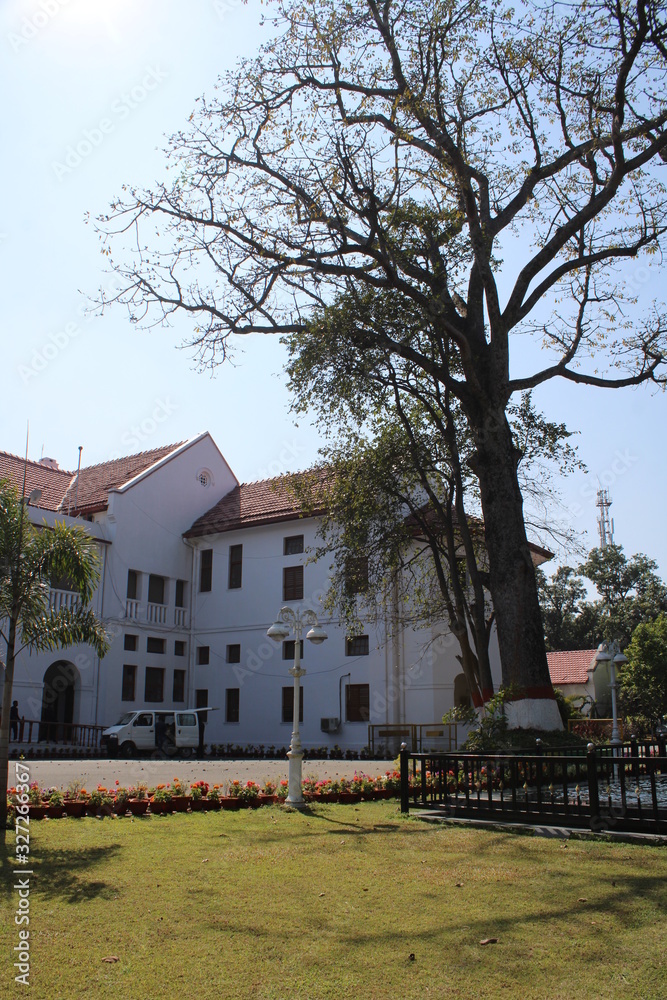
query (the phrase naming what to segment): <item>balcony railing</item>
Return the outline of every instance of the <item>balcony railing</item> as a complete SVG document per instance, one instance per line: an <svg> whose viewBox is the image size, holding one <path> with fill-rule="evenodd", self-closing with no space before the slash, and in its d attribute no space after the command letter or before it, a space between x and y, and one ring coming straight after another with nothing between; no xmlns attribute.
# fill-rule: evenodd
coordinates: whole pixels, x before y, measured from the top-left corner
<svg viewBox="0 0 667 1000"><path fill-rule="evenodd" d="M161 625L167 625L169 610L167 605L152 603L147 603L144 610L140 601L132 599L126 599L125 618L137 621L145 621L150 624ZM184 629L188 627L188 609L176 606L173 610L173 623L175 627Z"/></svg>
<svg viewBox="0 0 667 1000"><path fill-rule="evenodd" d="M146 620L153 624L166 624L167 618L167 606L162 604L148 603L146 613Z"/></svg>
<svg viewBox="0 0 667 1000"><path fill-rule="evenodd" d="M80 598L78 593L51 588L49 592L49 609L55 612L59 612L63 609L76 611L80 604Z"/></svg>
<svg viewBox="0 0 667 1000"><path fill-rule="evenodd" d="M174 610L174 626L181 628L187 628L187 609L180 607L176 607Z"/></svg>

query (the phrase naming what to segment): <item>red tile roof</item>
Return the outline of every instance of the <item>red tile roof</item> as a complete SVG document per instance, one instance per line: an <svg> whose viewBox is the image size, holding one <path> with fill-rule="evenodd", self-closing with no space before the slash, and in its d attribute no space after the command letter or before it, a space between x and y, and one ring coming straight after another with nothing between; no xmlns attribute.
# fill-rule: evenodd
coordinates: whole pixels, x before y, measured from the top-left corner
<svg viewBox="0 0 667 1000"><path fill-rule="evenodd" d="M317 499L315 486L313 502L306 507L300 503L290 487L302 484L311 473L297 473L266 480L238 485L227 494L212 508L196 521L185 536L194 537L258 525L291 520L322 514L324 509Z"/></svg>
<svg viewBox="0 0 667 1000"><path fill-rule="evenodd" d="M589 671L594 665L594 659L597 649L585 650L562 651L548 652L547 657L551 681L556 686L563 684L586 684L589 679Z"/></svg>
<svg viewBox="0 0 667 1000"><path fill-rule="evenodd" d="M21 492L23 488L24 470L26 475L25 497L37 488L43 492L40 499L34 506L53 511L57 510L73 478L73 474L67 470L51 469L44 465L30 460L26 463L24 459L5 452L0 452L0 479L7 479Z"/></svg>
<svg viewBox="0 0 667 1000"><path fill-rule="evenodd" d="M71 510L72 514L87 514L107 508L109 490L122 486L181 446L185 442L180 442L133 455L87 467L81 469L77 492L77 477L75 476L61 506L63 511Z"/></svg>
<svg viewBox="0 0 667 1000"><path fill-rule="evenodd" d="M108 490L122 486L181 446L182 442L83 468L81 468L77 495L77 473L60 469L52 469L33 461L27 461L26 496L36 488L42 489L42 497L33 505L43 509L72 514L87 514L105 509L108 504ZM9 479L20 491L23 485L24 459L0 451L0 479Z"/></svg>

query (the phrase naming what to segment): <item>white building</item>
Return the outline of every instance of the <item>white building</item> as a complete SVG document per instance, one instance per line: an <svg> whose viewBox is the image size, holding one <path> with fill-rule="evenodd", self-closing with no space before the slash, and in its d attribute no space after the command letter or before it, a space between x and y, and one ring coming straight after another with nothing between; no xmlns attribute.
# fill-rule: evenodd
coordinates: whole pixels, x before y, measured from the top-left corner
<svg viewBox="0 0 667 1000"><path fill-rule="evenodd" d="M291 736L293 643L278 646L265 635L281 606L313 608L330 637L322 646L303 645L303 746L361 748L369 742L369 723L388 727L394 737L405 724L431 724L423 733L430 746L437 745L433 724L467 692L452 636L406 630L387 642L383 628L368 627L363 635L351 637L321 610L328 579L327 561L309 562L308 548L315 544L318 517L301 517L281 478L240 485L208 432L192 440L69 473L49 459L27 463L26 494L40 488L42 498L28 508L34 523L81 523L100 546L100 580L92 605L112 635L111 649L101 663L88 647L71 648L56 654L21 654L17 662L14 689L20 712L46 738L56 736L65 724L110 725L129 709L215 706L220 710L208 714L206 743L287 747ZM22 488L25 462L14 456L0 453L0 475ZM67 591L52 589L51 600L56 604L74 599ZM495 642L492 652L494 682L500 682L500 667ZM536 548L537 562L546 554Z"/></svg>

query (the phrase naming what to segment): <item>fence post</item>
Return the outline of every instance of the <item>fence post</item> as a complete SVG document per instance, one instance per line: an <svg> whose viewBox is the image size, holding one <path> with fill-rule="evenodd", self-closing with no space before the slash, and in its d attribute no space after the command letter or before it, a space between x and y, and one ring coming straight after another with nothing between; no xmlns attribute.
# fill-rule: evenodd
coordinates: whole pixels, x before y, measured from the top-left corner
<svg viewBox="0 0 667 1000"><path fill-rule="evenodd" d="M401 793L401 813L409 813L409 772L408 751L407 744L403 742L400 748L400 771Z"/></svg>
<svg viewBox="0 0 667 1000"><path fill-rule="evenodd" d="M536 740L536 753L538 758L538 762L536 766L536 779L537 789L536 793L538 814L542 809L542 740L538 737Z"/></svg>
<svg viewBox="0 0 667 1000"><path fill-rule="evenodd" d="M638 781L639 773L638 757L639 759L637 739L635 735L631 735L630 739L633 775Z"/></svg>
<svg viewBox="0 0 667 1000"><path fill-rule="evenodd" d="M589 793L590 817L590 823L591 829L596 829L599 825L600 814L598 784L597 777L597 765L595 749L593 742L587 745L587 773Z"/></svg>

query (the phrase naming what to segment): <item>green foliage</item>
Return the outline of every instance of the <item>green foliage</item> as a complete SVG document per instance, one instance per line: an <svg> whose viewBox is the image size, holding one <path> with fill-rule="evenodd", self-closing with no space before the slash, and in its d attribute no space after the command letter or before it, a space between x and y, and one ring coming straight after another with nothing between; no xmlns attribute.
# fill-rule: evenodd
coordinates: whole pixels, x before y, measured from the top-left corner
<svg viewBox="0 0 667 1000"><path fill-rule="evenodd" d="M6 649L0 737L0 830L5 828L9 719L17 644L35 651L51 650L81 643L89 644L101 658L108 650L109 640L102 624L87 606L93 596L98 577L98 562L95 542L79 527L70 527L58 522L52 527L36 528L29 519L25 505L17 489L6 481L0 480L0 631ZM78 607L55 611L49 607L50 580L68 579L69 586L79 597Z"/></svg>
<svg viewBox="0 0 667 1000"><path fill-rule="evenodd" d="M561 566L549 580L538 569L538 583L547 648L555 650L595 648L602 640L619 640L622 649L628 644L634 631L639 624L652 621L663 611L667 611L667 588L655 572L657 564L642 553L626 558L620 545L608 545L605 549L593 548L586 561L575 570L568 566ZM597 601L586 601L585 578L594 584L600 597Z"/></svg>
<svg viewBox="0 0 667 1000"><path fill-rule="evenodd" d="M470 724L474 723L478 721L478 712L471 706L458 705L453 707L444 714L442 718L443 723L447 724L451 723Z"/></svg>
<svg viewBox="0 0 667 1000"><path fill-rule="evenodd" d="M621 700L623 709L630 715L648 720L650 730L667 714L667 614L662 614L654 621L641 624L635 629L630 643L625 651L628 661L620 670Z"/></svg>

